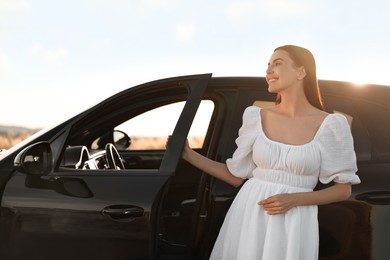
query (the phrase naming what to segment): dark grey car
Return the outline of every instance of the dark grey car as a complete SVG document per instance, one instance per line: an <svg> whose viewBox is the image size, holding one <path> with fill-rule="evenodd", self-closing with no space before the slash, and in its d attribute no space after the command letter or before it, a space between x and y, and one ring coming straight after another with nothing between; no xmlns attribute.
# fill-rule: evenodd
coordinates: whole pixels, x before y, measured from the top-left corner
<svg viewBox="0 0 390 260"><path fill-rule="evenodd" d="M267 85L264 78L246 77L213 77L210 73L159 80L133 87L115 95L59 125L42 131L7 151L0 158L1 208L0 247L0 259L207 259L225 214L238 189L214 179L179 159L186 138L195 137L194 149L212 159L224 162L233 152L244 109L249 105L268 106L273 104L275 96L267 92ZM347 82L319 81L327 112L345 114L349 120L354 138L361 184L354 186L350 200L319 207L320 235L320 259L390 259L390 138L388 132L390 121L390 87L375 85L356 86ZM146 140L155 140L147 133L155 131L161 138L172 135L167 149L146 144Z"/></svg>

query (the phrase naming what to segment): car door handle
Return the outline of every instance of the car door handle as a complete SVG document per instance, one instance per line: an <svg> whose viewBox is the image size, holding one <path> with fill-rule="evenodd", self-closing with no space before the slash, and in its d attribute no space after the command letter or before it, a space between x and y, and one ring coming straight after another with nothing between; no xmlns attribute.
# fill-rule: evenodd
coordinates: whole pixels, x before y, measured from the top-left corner
<svg viewBox="0 0 390 260"><path fill-rule="evenodd" d="M374 192L370 192L362 193L355 196L356 200L359 200L364 201L371 204L378 205L389 205L390 203L390 191L378 191Z"/></svg>
<svg viewBox="0 0 390 260"><path fill-rule="evenodd" d="M102 214L111 218L115 220L119 220L130 219L138 217L142 217L144 214L144 209L138 206L130 205L126 205L120 204L122 205L111 205L106 207L102 210Z"/></svg>

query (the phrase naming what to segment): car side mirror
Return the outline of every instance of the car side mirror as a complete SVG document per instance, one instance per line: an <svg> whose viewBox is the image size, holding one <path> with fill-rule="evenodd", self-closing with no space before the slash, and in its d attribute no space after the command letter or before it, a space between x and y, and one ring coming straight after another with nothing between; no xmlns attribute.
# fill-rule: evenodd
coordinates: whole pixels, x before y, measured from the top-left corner
<svg viewBox="0 0 390 260"><path fill-rule="evenodd" d="M130 147L132 141L130 137L124 132L119 130L114 130L113 133L113 143L117 149L121 150L125 150L129 147Z"/></svg>
<svg viewBox="0 0 390 260"><path fill-rule="evenodd" d="M19 171L26 174L34 176L42 176L46 175L51 172L52 166L52 154L49 142L39 142L25 148L15 157L14 164L15 168Z"/></svg>
<svg viewBox="0 0 390 260"><path fill-rule="evenodd" d="M132 141L130 137L124 132L120 130L110 130L110 131L106 133L99 138L95 141L97 145L97 149L105 149L105 145L108 143L112 143L118 150L125 150L129 147L130 147Z"/></svg>

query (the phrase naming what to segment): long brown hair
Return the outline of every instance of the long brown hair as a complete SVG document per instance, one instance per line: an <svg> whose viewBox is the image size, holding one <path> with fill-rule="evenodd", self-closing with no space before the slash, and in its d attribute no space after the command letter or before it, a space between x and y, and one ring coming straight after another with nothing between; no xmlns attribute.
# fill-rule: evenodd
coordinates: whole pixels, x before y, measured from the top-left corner
<svg viewBox="0 0 390 260"><path fill-rule="evenodd" d="M287 52L297 68L303 66L306 72L306 75L303 81L303 84L305 95L308 100L310 104L319 109L324 110L324 108L320 91L316 74L316 65L314 57L312 53L308 50L304 48L298 46L292 45L284 45L286 46L281 46L275 49L274 52L278 50L283 50ZM281 97L278 93L276 100L276 102L278 105L281 101Z"/></svg>

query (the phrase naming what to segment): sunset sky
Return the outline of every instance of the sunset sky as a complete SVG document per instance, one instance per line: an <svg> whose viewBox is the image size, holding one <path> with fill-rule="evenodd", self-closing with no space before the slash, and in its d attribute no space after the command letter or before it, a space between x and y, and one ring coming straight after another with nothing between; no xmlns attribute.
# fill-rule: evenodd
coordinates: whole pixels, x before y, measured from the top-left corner
<svg viewBox="0 0 390 260"><path fill-rule="evenodd" d="M50 126L80 112L119 91L138 84L167 77L211 72L215 76L264 76L268 60L275 47L287 44L301 45L311 50L317 59L318 78L390 85L390 1L380 0L191 0L0 0L0 124L36 127Z"/></svg>

